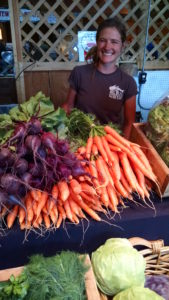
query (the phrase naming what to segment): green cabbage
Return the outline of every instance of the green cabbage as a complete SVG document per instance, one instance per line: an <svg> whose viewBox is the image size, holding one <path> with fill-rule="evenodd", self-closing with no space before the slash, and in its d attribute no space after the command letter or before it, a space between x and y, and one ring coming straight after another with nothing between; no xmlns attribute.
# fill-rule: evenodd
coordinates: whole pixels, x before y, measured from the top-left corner
<svg viewBox="0 0 169 300"><path fill-rule="evenodd" d="M136 249L132 247L131 243L127 239L121 238L113 238L107 240L105 244L99 247L96 251L92 253L92 257L91 259L94 272L96 280L98 286L102 292L108 295L114 295L121 291L130 287L134 285L144 286L145 280L145 269L146 263L143 256Z"/></svg>
<svg viewBox="0 0 169 300"><path fill-rule="evenodd" d="M155 292L149 289L150 288L138 287L131 287L117 294L113 299L114 300L148 300L164 300L164 298L160 296Z"/></svg>

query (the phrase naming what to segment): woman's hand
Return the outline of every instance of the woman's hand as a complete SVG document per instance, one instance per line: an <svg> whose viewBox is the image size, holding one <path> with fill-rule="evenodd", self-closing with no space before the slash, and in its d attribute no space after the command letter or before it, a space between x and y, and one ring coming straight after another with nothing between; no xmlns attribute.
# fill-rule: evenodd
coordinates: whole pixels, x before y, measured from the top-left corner
<svg viewBox="0 0 169 300"><path fill-rule="evenodd" d="M68 114L70 113L74 106L75 101L77 92L73 89L70 87L67 95L66 102L61 106L66 112Z"/></svg>

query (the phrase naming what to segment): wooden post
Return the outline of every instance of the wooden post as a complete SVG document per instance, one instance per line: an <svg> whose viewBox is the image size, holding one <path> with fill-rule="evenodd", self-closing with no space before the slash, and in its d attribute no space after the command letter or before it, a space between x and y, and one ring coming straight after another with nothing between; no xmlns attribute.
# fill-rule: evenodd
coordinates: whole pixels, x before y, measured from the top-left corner
<svg viewBox="0 0 169 300"><path fill-rule="evenodd" d="M8 0L9 9L10 17L10 23L12 39L14 57L15 69L16 86L18 101L18 103L23 103L25 100L25 95L24 76L24 72L22 72L23 68L22 49L21 35L20 26L20 13L19 9L18 0Z"/></svg>

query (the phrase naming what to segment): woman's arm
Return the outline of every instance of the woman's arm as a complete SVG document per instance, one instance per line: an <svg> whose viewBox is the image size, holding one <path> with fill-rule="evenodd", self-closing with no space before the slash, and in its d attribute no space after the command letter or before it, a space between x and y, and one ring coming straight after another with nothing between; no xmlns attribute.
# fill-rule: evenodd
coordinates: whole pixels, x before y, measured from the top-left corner
<svg viewBox="0 0 169 300"><path fill-rule="evenodd" d="M72 88L70 86L67 96L66 101L62 106L62 107L66 112L67 113L69 114L73 108L74 106L76 96L77 92Z"/></svg>
<svg viewBox="0 0 169 300"><path fill-rule="evenodd" d="M131 129L132 125L135 121L136 105L136 96L132 96L132 97L126 100L124 104L124 117L123 130L123 134L125 138L129 139L130 137Z"/></svg>

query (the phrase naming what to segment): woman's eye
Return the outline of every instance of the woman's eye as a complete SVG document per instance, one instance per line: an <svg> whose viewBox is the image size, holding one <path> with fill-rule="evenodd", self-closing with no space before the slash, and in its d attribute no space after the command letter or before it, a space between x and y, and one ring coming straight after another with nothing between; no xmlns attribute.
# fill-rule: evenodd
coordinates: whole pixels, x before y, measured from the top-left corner
<svg viewBox="0 0 169 300"><path fill-rule="evenodd" d="M121 42L117 40L112 40L111 43L114 44L121 44Z"/></svg>

